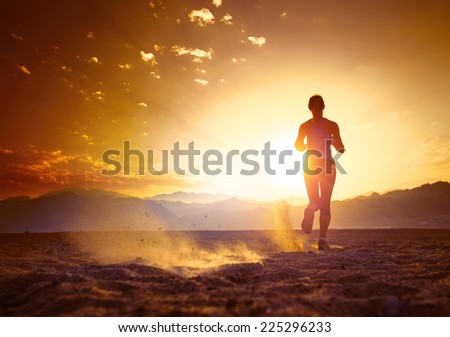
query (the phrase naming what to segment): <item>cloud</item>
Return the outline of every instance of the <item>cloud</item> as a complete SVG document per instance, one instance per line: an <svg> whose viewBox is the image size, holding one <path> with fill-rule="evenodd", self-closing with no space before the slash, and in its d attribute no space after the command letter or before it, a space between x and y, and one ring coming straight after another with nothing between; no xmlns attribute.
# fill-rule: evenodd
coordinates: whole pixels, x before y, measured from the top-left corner
<svg viewBox="0 0 450 337"><path fill-rule="evenodd" d="M92 96L99 101L103 102L105 98L105 93L99 90L100 91L96 91L92 93Z"/></svg>
<svg viewBox="0 0 450 337"><path fill-rule="evenodd" d="M419 146L420 153L420 157L424 160L423 165L434 166L440 167L450 165L450 138L443 139L437 136L428 136L423 138L417 142Z"/></svg>
<svg viewBox="0 0 450 337"><path fill-rule="evenodd" d="M162 78L161 77L160 75L153 71L151 72L150 73L150 74L153 78L158 79Z"/></svg>
<svg viewBox="0 0 450 337"><path fill-rule="evenodd" d="M13 150L6 148L4 148L0 146L0 154L13 154L14 152Z"/></svg>
<svg viewBox="0 0 450 337"><path fill-rule="evenodd" d="M259 37L249 36L248 39L253 45L256 45L261 46L265 44L266 42L266 41L265 37Z"/></svg>
<svg viewBox="0 0 450 337"><path fill-rule="evenodd" d="M232 62L235 63L247 62L246 61L246 59L244 58L232 58Z"/></svg>
<svg viewBox="0 0 450 337"><path fill-rule="evenodd" d="M194 79L195 82L200 84L203 85L203 86L208 84L209 82L207 80L199 79Z"/></svg>
<svg viewBox="0 0 450 337"><path fill-rule="evenodd" d="M72 70L70 67L63 65L61 68L62 70L69 73L73 71Z"/></svg>
<svg viewBox="0 0 450 337"><path fill-rule="evenodd" d="M191 22L196 22L199 26L203 27L209 24L213 24L215 21L215 19L212 13L207 8L203 8L199 10L192 10L188 15L189 18Z"/></svg>
<svg viewBox="0 0 450 337"><path fill-rule="evenodd" d="M164 46L156 44L154 44L154 47L153 45L155 51L158 52L160 52L162 54L163 49L164 51Z"/></svg>
<svg viewBox="0 0 450 337"><path fill-rule="evenodd" d="M176 46L172 46L172 51L176 56L180 56L187 55L194 56L193 62L201 63L204 59L211 59L214 51L211 49L208 51L203 50L199 49L194 49L183 47L178 46L174 45Z"/></svg>
<svg viewBox="0 0 450 337"><path fill-rule="evenodd" d="M179 177L174 174L170 174L162 176L154 176L149 173L143 176L134 175L126 176L121 175L113 176L100 175L101 169L108 169L99 156L98 160L88 153L72 154L66 154L62 150L46 151L31 145L21 149L13 149L0 147L0 160L2 164L0 174L0 198L8 197L13 195L26 194L34 196L54 190L74 187L110 189L132 192L141 191L143 186L151 189L158 186L192 187L183 177Z"/></svg>
<svg viewBox="0 0 450 337"><path fill-rule="evenodd" d="M16 39L19 40L23 41L24 40L23 37L17 34L16 35L13 31L13 33L11 33L11 36Z"/></svg>
<svg viewBox="0 0 450 337"><path fill-rule="evenodd" d="M126 93L127 92L130 92L132 87L131 83L127 82L122 82L122 84L125 88Z"/></svg>
<svg viewBox="0 0 450 337"><path fill-rule="evenodd" d="M419 144L425 147L433 146L438 144L439 140L439 137L435 136L429 136L424 138L420 140L419 139Z"/></svg>
<svg viewBox="0 0 450 337"><path fill-rule="evenodd" d="M85 154L81 155L64 155L61 150L50 151L40 150L34 146L30 146L24 150L9 150L9 153L0 152L0 157L4 157L5 155L9 155L9 160L2 168L2 177L13 171L19 175L28 176L35 176L38 181L45 182L50 181L63 186L68 180L62 178L67 176L67 165L72 166L78 172L84 172L97 171L102 167L103 163L95 160L90 156ZM82 138L91 138L86 135L82 135Z"/></svg>
<svg viewBox="0 0 450 337"><path fill-rule="evenodd" d="M133 65L131 64L125 63L127 64L119 64L118 66L120 69L129 70L133 68Z"/></svg>
<svg viewBox="0 0 450 337"><path fill-rule="evenodd" d="M227 13L220 19L220 23L221 22L227 25L231 25L232 24L231 20L234 18L229 14Z"/></svg>
<svg viewBox="0 0 450 337"><path fill-rule="evenodd" d="M25 74L30 75L31 75L31 73L26 66L22 65L17 67L19 68L18 69Z"/></svg>
<svg viewBox="0 0 450 337"><path fill-rule="evenodd" d="M156 65L158 64L153 53L149 52L150 53L145 53L144 51L140 51L141 59L145 62L150 63L152 65Z"/></svg>
<svg viewBox="0 0 450 337"><path fill-rule="evenodd" d="M89 145L93 145L94 144L92 138L86 134L82 134L81 137L84 141L86 141Z"/></svg>
<svg viewBox="0 0 450 337"><path fill-rule="evenodd" d="M365 73L369 73L373 72L378 68L374 65L368 64L360 64L356 66L356 70L359 72Z"/></svg>
<svg viewBox="0 0 450 337"><path fill-rule="evenodd" d="M101 63L97 57L94 56L92 57L88 60L88 63L97 64L101 64Z"/></svg>
<svg viewBox="0 0 450 337"><path fill-rule="evenodd" d="M442 159L444 160L439 160L428 163L428 166L442 167L446 166L450 166L450 159Z"/></svg>
<svg viewBox="0 0 450 337"><path fill-rule="evenodd" d="M87 33L86 37L89 39L94 39L95 37L94 33L90 31L90 32Z"/></svg>
<svg viewBox="0 0 450 337"><path fill-rule="evenodd" d="M363 121L358 119L352 119L347 123L347 127L352 130L364 128L371 127L372 125L372 123Z"/></svg>
<svg viewBox="0 0 450 337"><path fill-rule="evenodd" d="M138 105L136 106L140 107L147 108L148 106L146 103L142 102L136 104Z"/></svg>
<svg viewBox="0 0 450 337"><path fill-rule="evenodd" d="M388 118L396 120L408 115L411 114L411 111L403 111L399 112L397 111L393 111L388 113Z"/></svg>
<svg viewBox="0 0 450 337"><path fill-rule="evenodd" d="M212 0L212 4L216 7L218 8L219 7L222 5L222 0Z"/></svg>

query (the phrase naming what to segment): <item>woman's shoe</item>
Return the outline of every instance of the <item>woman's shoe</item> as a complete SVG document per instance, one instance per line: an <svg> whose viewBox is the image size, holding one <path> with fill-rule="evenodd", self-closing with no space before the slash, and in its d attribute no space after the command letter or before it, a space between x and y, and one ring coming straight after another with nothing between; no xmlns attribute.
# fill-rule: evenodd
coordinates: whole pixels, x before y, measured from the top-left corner
<svg viewBox="0 0 450 337"><path fill-rule="evenodd" d="M310 207L306 207L304 211L304 218L303 218L301 226L304 233L309 234L311 233L313 225L314 217L314 212Z"/></svg>
<svg viewBox="0 0 450 337"><path fill-rule="evenodd" d="M326 239L319 239L318 242L318 250L326 250L330 249L330 248Z"/></svg>

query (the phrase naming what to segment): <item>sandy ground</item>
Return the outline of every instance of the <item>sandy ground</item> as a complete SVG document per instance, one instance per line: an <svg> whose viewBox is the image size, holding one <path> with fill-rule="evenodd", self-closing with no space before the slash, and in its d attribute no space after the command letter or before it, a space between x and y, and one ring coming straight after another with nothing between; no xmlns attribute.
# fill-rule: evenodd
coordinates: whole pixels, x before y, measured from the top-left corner
<svg viewBox="0 0 450 337"><path fill-rule="evenodd" d="M330 230L329 236L332 249L328 251L316 251L314 232L310 241L297 231L290 233L295 239L280 237L279 233L268 231L246 231L181 233L175 232L12 234L0 234L0 316L450 316L450 230Z"/></svg>

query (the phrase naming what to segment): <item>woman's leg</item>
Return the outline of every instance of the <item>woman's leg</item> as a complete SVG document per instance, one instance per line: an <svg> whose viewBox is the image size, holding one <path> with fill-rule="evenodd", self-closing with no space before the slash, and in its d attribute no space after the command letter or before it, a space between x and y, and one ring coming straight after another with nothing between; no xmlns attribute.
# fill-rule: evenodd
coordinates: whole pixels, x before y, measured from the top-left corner
<svg viewBox="0 0 450 337"><path fill-rule="evenodd" d="M318 176L309 175L304 173L305 184L307 191L309 199L309 205L305 208L304 212L304 216L302 222L302 229L305 234L310 234L312 230L314 219L314 212L320 208L319 185L319 181Z"/></svg>
<svg viewBox="0 0 450 337"><path fill-rule="evenodd" d="M332 193L334 187L336 176L336 170L334 164L331 171L331 174L321 174L320 177L320 234L320 238L325 239L330 222L331 218L331 214L330 205Z"/></svg>
<svg viewBox="0 0 450 337"><path fill-rule="evenodd" d="M304 174L304 179L307 192L309 200L308 208L309 208L314 212L320 209L319 183L319 175L309 175L305 173Z"/></svg>

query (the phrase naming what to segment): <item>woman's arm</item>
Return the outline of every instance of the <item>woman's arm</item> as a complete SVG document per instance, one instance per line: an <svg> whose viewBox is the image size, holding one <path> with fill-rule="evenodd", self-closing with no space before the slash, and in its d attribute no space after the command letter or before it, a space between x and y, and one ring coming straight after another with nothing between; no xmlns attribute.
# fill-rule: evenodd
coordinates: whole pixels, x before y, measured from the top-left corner
<svg viewBox="0 0 450 337"><path fill-rule="evenodd" d="M341 138L340 133L339 127L337 123L333 123L333 145L338 152L343 153L344 153L345 149L344 145Z"/></svg>
<svg viewBox="0 0 450 337"><path fill-rule="evenodd" d="M296 149L301 152L305 151L306 147L306 145L304 142L304 141L306 134L306 129L305 124L302 124L299 129L297 140L296 139L295 145Z"/></svg>

